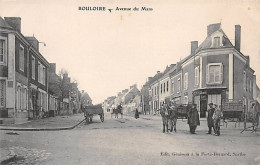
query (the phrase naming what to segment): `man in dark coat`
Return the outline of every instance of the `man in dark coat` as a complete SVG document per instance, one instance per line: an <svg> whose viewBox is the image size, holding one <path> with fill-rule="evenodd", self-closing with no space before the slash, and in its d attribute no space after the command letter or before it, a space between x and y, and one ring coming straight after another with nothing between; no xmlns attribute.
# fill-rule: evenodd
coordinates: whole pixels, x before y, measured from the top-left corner
<svg viewBox="0 0 260 168"><path fill-rule="evenodd" d="M211 134L212 130L212 128L214 125L213 117L212 119L215 109L214 107L213 109L213 103L209 103L209 107L211 107L206 111L208 112L207 121L208 126L209 130L207 133L207 134Z"/></svg>
<svg viewBox="0 0 260 168"><path fill-rule="evenodd" d="M199 116L196 106L196 104L192 104L192 108L189 109L188 114L188 122L190 129L190 133L195 134L195 131L198 125L200 125Z"/></svg>
<svg viewBox="0 0 260 168"><path fill-rule="evenodd" d="M139 118L139 113L137 108L136 107L135 116L136 119Z"/></svg>

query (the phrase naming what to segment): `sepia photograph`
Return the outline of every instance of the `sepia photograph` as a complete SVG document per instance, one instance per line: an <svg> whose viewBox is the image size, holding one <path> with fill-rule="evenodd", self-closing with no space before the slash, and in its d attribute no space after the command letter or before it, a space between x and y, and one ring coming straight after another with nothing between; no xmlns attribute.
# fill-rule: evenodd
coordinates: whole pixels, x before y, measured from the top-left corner
<svg viewBox="0 0 260 168"><path fill-rule="evenodd" d="M75 165L187 165L260 165L260 160L260 88L260 0L167 0L161 1L151 0L0 0L0 164L7 166L22 165Z"/></svg>

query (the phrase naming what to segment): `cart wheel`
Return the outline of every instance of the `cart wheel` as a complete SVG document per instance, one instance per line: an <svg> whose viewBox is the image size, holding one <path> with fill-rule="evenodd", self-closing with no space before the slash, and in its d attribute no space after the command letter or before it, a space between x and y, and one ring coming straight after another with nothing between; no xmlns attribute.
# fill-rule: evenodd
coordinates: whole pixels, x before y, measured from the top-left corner
<svg viewBox="0 0 260 168"><path fill-rule="evenodd" d="M104 122L104 116L103 113L100 117L101 122Z"/></svg>

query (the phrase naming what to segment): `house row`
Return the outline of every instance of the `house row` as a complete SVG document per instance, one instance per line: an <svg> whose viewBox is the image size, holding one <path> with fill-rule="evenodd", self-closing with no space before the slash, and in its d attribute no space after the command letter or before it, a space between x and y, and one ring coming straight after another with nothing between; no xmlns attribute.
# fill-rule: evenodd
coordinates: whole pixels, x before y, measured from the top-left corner
<svg viewBox="0 0 260 168"><path fill-rule="evenodd" d="M162 104L171 101L175 102L177 104L185 104L192 103L196 104L201 118L206 117L206 112L208 108L208 104L212 103L220 105L224 99L242 100L246 106L248 111L250 107L250 103L256 99L259 92L258 86L256 84L256 77L254 74L255 71L250 67L250 57L245 55L240 51L241 45L241 25L235 25L235 44L232 44L227 36L221 28L221 23L207 25L207 34L205 39L199 46L197 41L192 41L190 53L187 57L176 63L166 67L163 73L158 71L153 77L149 77L145 85L142 93L143 97L143 103L144 107L150 106L142 109L149 110L149 113L156 113Z"/></svg>
<svg viewBox="0 0 260 168"><path fill-rule="evenodd" d="M161 72L159 71L152 77L148 77L147 82L142 86L141 91L135 96L140 98L135 108L138 107L141 112L145 114L153 114L157 113L163 103L175 102L177 104L185 104L192 103L196 104L201 118L205 118L209 103L221 105L224 99L242 100L246 108L246 111L250 111L251 103L259 99L259 89L256 83L256 77L254 74L255 71L250 67L250 57L244 54L240 51L241 47L241 25L235 25L235 41L233 45L221 27L221 23L207 25L206 37L204 41L199 45L198 41L192 41L190 47L190 54L186 57L178 62L166 66L165 70ZM115 97L105 100L104 104L108 103L107 107L111 108L113 104L118 106L121 102L124 106L125 102L121 99L128 93L128 90L123 90Z"/></svg>
<svg viewBox="0 0 260 168"><path fill-rule="evenodd" d="M30 37L25 37L21 31L21 18L17 17L6 17L4 18L0 17L0 123L6 124L13 123L21 123L26 121L29 119L37 119L46 116L64 113L79 109L79 99L81 95L77 87L77 83L70 81L70 77L65 72L62 76L56 74L56 63L49 63L39 51L39 44L41 43L34 36Z"/></svg>
<svg viewBox="0 0 260 168"><path fill-rule="evenodd" d="M123 113L130 113L137 109L138 111L142 111L141 93L137 87L137 85L135 84L131 86L130 87L129 89L125 89L120 92L118 92L117 96L113 96L109 97L102 103L103 109L106 112L112 112L113 109L117 108L118 105L121 105L123 108Z"/></svg>

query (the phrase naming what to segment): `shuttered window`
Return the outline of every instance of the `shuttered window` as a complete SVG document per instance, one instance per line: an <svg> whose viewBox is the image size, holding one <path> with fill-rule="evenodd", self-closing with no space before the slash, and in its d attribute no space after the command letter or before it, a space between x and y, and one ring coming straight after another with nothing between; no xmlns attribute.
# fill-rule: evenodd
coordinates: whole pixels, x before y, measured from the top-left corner
<svg viewBox="0 0 260 168"><path fill-rule="evenodd" d="M4 61L4 55L5 41L1 39L0 40L0 63L3 63Z"/></svg>
<svg viewBox="0 0 260 168"><path fill-rule="evenodd" d="M19 51L19 69L24 72L24 67L25 57L24 59L25 56L24 51L24 47L21 45L20 44Z"/></svg>
<svg viewBox="0 0 260 168"><path fill-rule="evenodd" d="M6 93L6 85L5 80L0 80L0 107L5 107Z"/></svg>

